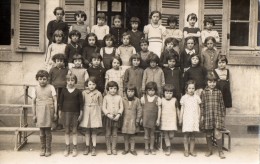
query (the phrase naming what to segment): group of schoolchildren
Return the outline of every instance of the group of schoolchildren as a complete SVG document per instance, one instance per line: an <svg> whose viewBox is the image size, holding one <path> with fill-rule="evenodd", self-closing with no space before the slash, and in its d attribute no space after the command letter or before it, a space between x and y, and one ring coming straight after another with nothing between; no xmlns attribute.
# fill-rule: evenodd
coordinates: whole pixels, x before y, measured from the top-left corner
<svg viewBox="0 0 260 164"><path fill-rule="evenodd" d="M137 156L135 148L135 135L142 127L144 131L144 155L156 154L155 144L155 129L162 130L166 146L165 155L171 155L171 142L175 132L181 125L184 136L184 157L195 156L195 132L205 131L208 149L206 156L211 156L213 152L211 137L213 133L217 141L219 155L221 159L225 158L222 148L222 135L220 131L224 129L226 109L232 106L229 78L229 71L226 67L228 62L225 56L220 54L215 44L220 41L217 31L211 29L215 23L212 18L206 18L204 22L206 29L202 31L195 26L198 17L193 13L188 15L187 20L190 25L182 30L177 29L178 19L172 16L168 18L167 23L170 29L167 29L159 23L162 14L157 10L150 13L151 23L144 27L144 32L138 31L140 20L136 17L132 17L130 21L132 29L128 31L122 27L122 18L119 14L113 17L114 26L110 28L105 24L106 17L104 13L97 13L97 24L90 28L83 22L88 18L84 11L75 12L75 19L77 23L68 28L67 23L62 21L64 10L58 6L54 11L56 19L48 23L47 34L50 41L46 58L46 70L39 70L36 75L36 79L39 83L33 91L33 119L40 128L41 156L51 156L51 129L65 128L65 145L64 156L68 156L70 152L70 136L72 136L72 156L77 156L77 134L78 126L84 129L86 142L84 155L91 153L92 157L96 155L97 132L100 127L105 127L105 139L108 155L117 155L117 142L118 128L124 135L124 146L123 155L130 153ZM206 44L202 49L199 45L199 37ZM181 45L184 36L184 49Z"/></svg>

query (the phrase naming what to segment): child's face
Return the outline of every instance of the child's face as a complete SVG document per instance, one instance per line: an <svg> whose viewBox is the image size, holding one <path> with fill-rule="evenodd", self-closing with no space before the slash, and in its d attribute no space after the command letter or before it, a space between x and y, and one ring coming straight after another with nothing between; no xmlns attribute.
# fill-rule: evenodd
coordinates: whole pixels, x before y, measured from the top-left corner
<svg viewBox="0 0 260 164"><path fill-rule="evenodd" d="M158 64L154 61L150 61L150 66L151 68L155 68L157 65Z"/></svg>
<svg viewBox="0 0 260 164"><path fill-rule="evenodd" d="M130 36L124 36L122 40L123 44L125 45L129 45L130 40L129 37Z"/></svg>
<svg viewBox="0 0 260 164"><path fill-rule="evenodd" d="M96 41L95 37L94 36L90 36L89 38L88 36L88 43L90 46L94 46Z"/></svg>
<svg viewBox="0 0 260 164"><path fill-rule="evenodd" d="M194 40L193 39L189 39L189 41L188 39L186 45L187 49L192 50L194 47Z"/></svg>
<svg viewBox="0 0 260 164"><path fill-rule="evenodd" d="M216 86L216 81L214 80L209 80L208 79L207 84L210 89L214 89Z"/></svg>
<svg viewBox="0 0 260 164"><path fill-rule="evenodd" d="M130 98L134 97L135 92L136 91L132 90L127 89L127 96Z"/></svg>
<svg viewBox="0 0 260 164"><path fill-rule="evenodd" d="M218 63L218 68L221 69L225 69L226 67L226 62L224 61L219 60Z"/></svg>
<svg viewBox="0 0 260 164"><path fill-rule="evenodd" d="M140 60L138 59L134 59L132 60L132 64L134 67L138 67L140 64Z"/></svg>
<svg viewBox="0 0 260 164"><path fill-rule="evenodd" d="M111 47L113 45L113 41L110 39L106 39L105 42L107 47Z"/></svg>
<svg viewBox="0 0 260 164"><path fill-rule="evenodd" d="M109 94L113 96L117 94L117 87L115 86L113 87L109 87L108 90Z"/></svg>
<svg viewBox="0 0 260 164"><path fill-rule="evenodd" d="M95 90L96 86L96 84L91 81L88 82L88 87L90 91L91 91Z"/></svg>
<svg viewBox="0 0 260 164"><path fill-rule="evenodd" d="M94 67L96 67L100 66L101 61L100 60L99 58L92 58L92 63Z"/></svg>
<svg viewBox="0 0 260 164"><path fill-rule="evenodd" d="M117 59L113 59L112 66L114 69L118 70L120 66L120 63Z"/></svg>
<svg viewBox="0 0 260 164"><path fill-rule="evenodd" d="M71 37L71 41L75 43L77 43L79 39L79 36L77 35L72 35Z"/></svg>
<svg viewBox="0 0 260 164"><path fill-rule="evenodd" d="M67 87L70 88L74 88L75 84L75 79L73 78L68 78L67 81Z"/></svg>
<svg viewBox="0 0 260 164"><path fill-rule="evenodd" d="M140 46L143 52L149 51L148 50L148 44L146 43L141 43Z"/></svg>
<svg viewBox="0 0 260 164"><path fill-rule="evenodd" d="M195 89L195 85L193 84L189 84L187 88L187 94L192 95L194 95Z"/></svg>
<svg viewBox="0 0 260 164"><path fill-rule="evenodd" d="M159 13L155 13L151 16L153 17L151 18L153 23L157 24L159 22L160 18Z"/></svg>
<svg viewBox="0 0 260 164"><path fill-rule="evenodd" d="M132 31L133 30L137 30L138 28L138 23L136 22L131 22Z"/></svg>
<svg viewBox="0 0 260 164"><path fill-rule="evenodd" d="M214 42L212 40L208 40L206 44L207 44L207 48L211 50L214 48Z"/></svg>
<svg viewBox="0 0 260 164"><path fill-rule="evenodd" d="M175 29L176 27L176 23L175 22L171 22L170 21L169 26L171 29Z"/></svg>
<svg viewBox="0 0 260 164"><path fill-rule="evenodd" d="M196 19L192 19L191 16L188 21L189 25L192 27L194 27L196 22Z"/></svg>
<svg viewBox="0 0 260 164"><path fill-rule="evenodd" d="M213 24L213 23L206 22L206 29L208 30L212 30Z"/></svg>
<svg viewBox="0 0 260 164"><path fill-rule="evenodd" d="M80 14L76 16L76 19L77 23L82 24L84 21L84 17Z"/></svg>
<svg viewBox="0 0 260 164"><path fill-rule="evenodd" d="M75 59L74 62L73 62L76 68L80 68L82 64L82 60L80 59Z"/></svg>
<svg viewBox="0 0 260 164"><path fill-rule="evenodd" d="M175 64L176 64L176 60L172 59L170 59L169 58L168 63L169 68L174 68Z"/></svg>
<svg viewBox="0 0 260 164"><path fill-rule="evenodd" d="M97 23L99 26L103 26L105 22L105 19L101 18L99 18L97 19Z"/></svg>
<svg viewBox="0 0 260 164"><path fill-rule="evenodd" d="M38 81L40 86L43 87L45 87L46 86L48 82L48 78L46 77L38 77Z"/></svg>
<svg viewBox="0 0 260 164"><path fill-rule="evenodd" d="M121 27L121 20L117 18L113 20L115 21L113 22L116 28L117 27Z"/></svg>
<svg viewBox="0 0 260 164"><path fill-rule="evenodd" d="M56 10L56 19L57 21L61 21L62 20L64 15L63 16L63 11L61 10Z"/></svg>
<svg viewBox="0 0 260 164"><path fill-rule="evenodd" d="M193 56L191 59L191 63L193 67L194 66L198 65L199 61L199 58L197 56Z"/></svg>
<svg viewBox="0 0 260 164"><path fill-rule="evenodd" d="M147 93L149 96L154 96L155 94L155 90L153 89L149 89L148 88Z"/></svg>
<svg viewBox="0 0 260 164"><path fill-rule="evenodd" d="M173 96L173 92L171 91L165 91L164 93L165 99L170 100Z"/></svg>
<svg viewBox="0 0 260 164"><path fill-rule="evenodd" d="M174 46L173 42L170 42L166 44L166 49L168 50L172 50Z"/></svg>
<svg viewBox="0 0 260 164"><path fill-rule="evenodd" d="M59 44L62 42L62 36L58 35L56 35L55 38L56 43Z"/></svg>
<svg viewBox="0 0 260 164"><path fill-rule="evenodd" d="M55 62L57 67L60 68L64 66L64 60L62 59L56 59Z"/></svg>

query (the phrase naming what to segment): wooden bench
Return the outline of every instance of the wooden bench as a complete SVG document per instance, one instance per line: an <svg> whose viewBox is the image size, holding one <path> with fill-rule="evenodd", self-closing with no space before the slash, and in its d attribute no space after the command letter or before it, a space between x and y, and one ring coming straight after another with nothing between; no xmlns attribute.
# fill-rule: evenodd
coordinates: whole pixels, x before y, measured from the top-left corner
<svg viewBox="0 0 260 164"><path fill-rule="evenodd" d="M228 130L227 129L219 131L222 133L222 146L223 150L230 151L231 151L231 132ZM214 146L217 146L217 142L215 137L213 134L212 139L212 141ZM229 137L228 138L228 147L225 147L225 141L224 143L225 139L225 136Z"/></svg>

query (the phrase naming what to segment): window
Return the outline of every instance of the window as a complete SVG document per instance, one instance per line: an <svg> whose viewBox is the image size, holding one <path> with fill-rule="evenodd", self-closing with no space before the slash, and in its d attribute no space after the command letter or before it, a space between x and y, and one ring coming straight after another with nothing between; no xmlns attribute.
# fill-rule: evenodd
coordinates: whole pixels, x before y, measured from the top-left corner
<svg viewBox="0 0 260 164"><path fill-rule="evenodd" d="M0 37L1 35L0 45L10 45L11 43L11 0L6 0L4 1L0 1L0 23L1 21L0 28Z"/></svg>

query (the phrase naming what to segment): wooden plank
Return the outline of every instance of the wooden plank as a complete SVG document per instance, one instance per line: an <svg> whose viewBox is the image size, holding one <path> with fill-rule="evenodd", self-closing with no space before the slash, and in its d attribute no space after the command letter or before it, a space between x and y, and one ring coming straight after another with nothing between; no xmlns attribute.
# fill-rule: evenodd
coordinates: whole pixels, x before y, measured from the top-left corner
<svg viewBox="0 0 260 164"><path fill-rule="evenodd" d="M0 104L0 107L10 107L23 108L32 108L32 105L26 104Z"/></svg>
<svg viewBox="0 0 260 164"><path fill-rule="evenodd" d="M0 127L0 131L7 131L5 132L10 131L15 131L20 127Z"/></svg>

